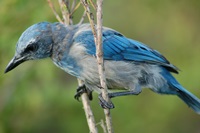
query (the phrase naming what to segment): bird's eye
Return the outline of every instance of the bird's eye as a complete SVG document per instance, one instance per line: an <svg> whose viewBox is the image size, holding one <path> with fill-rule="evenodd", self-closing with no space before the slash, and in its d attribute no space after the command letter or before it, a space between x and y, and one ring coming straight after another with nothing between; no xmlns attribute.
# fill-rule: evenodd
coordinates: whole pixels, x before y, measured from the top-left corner
<svg viewBox="0 0 200 133"><path fill-rule="evenodd" d="M33 52L37 50L37 45L33 44L35 45L32 44L30 45L28 45L25 50L24 52Z"/></svg>

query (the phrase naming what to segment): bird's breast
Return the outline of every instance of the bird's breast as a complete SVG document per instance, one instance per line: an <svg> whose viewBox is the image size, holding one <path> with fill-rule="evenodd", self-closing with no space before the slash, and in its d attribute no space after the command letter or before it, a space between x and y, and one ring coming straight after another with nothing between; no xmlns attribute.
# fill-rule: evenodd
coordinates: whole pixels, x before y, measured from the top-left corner
<svg viewBox="0 0 200 133"><path fill-rule="evenodd" d="M63 54L64 55L58 55L53 57L55 58L52 58L53 61L55 65L71 75L77 77L79 77L81 69L79 65L78 66L77 62L72 56Z"/></svg>

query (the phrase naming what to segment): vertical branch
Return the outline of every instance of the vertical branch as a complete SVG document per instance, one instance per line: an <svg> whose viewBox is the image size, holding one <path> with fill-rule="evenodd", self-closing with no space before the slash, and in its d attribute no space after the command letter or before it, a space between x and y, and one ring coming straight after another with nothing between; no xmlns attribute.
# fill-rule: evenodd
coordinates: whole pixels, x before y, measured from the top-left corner
<svg viewBox="0 0 200 133"><path fill-rule="evenodd" d="M68 25L70 24L69 20L70 22L70 18L68 17L70 17L68 8L67 5L69 4L65 4L63 0L58 0L58 2L60 6L60 8L64 22L67 26Z"/></svg>
<svg viewBox="0 0 200 133"><path fill-rule="evenodd" d="M108 102L110 101L109 97L108 96L108 92L106 84L106 80L104 66L103 58L102 43L102 9L103 0L97 0L97 32L96 30L94 21L94 17L91 11L90 10L89 3L88 5L87 0L81 0L82 3L89 19L90 25L91 23L91 28L93 33L96 46L96 53L98 65L98 69L100 78L100 83L102 88L102 95L104 99ZM104 109L105 119L106 117L106 122L108 133L113 133L112 120L111 116L110 111L109 109Z"/></svg>
<svg viewBox="0 0 200 133"><path fill-rule="evenodd" d="M51 1L52 0L47 0L48 3L54 14L59 22L63 23L68 25L73 24L72 16L75 11L77 10L80 5L80 1L76 6L76 0L73 1L71 9L70 10L69 0L58 0L64 21L64 23L61 19L55 10L55 9ZM98 133L98 131L96 127L96 123L94 117L90 104L90 102L88 98L87 93L83 93L81 96L82 101L83 105L83 109L84 109L88 125L90 132L91 133ZM85 16L86 12L85 11L79 23L80 25L84 20ZM83 83L84 82L78 79L78 84L80 87ZM65 9L64 7L65 4Z"/></svg>
<svg viewBox="0 0 200 133"><path fill-rule="evenodd" d="M104 133L107 133L107 130L103 120L101 118L100 124L102 128Z"/></svg>
<svg viewBox="0 0 200 133"><path fill-rule="evenodd" d="M105 71L103 58L102 41L102 27L103 19L102 21L103 13L102 7L103 3L103 0L97 0L97 15L96 13L97 17L97 36L96 51L97 51L96 53L98 65L99 74L100 78L100 82L102 89L103 87L102 91L102 95L104 99L108 102L110 102L110 100L108 96L108 91L106 83ZM108 133L113 133L112 120L110 112L110 109L104 109L105 119L106 117L106 122Z"/></svg>
<svg viewBox="0 0 200 133"><path fill-rule="evenodd" d="M76 2L76 0L73 0L71 7L71 9L69 10L74 11L75 10Z"/></svg>
<svg viewBox="0 0 200 133"><path fill-rule="evenodd" d="M94 37L95 44L97 44L97 38L95 25L94 20L94 16L90 9L89 5L87 1L88 0L81 0L81 4L82 3L88 17L91 27Z"/></svg>
<svg viewBox="0 0 200 133"><path fill-rule="evenodd" d="M93 113L91 108L89 99L88 98L87 93L83 93L81 96L82 101L83 105L83 109L84 109L87 121L90 131L90 133L98 133L96 126L96 124ZM82 82L79 78L78 81L79 86L83 85L84 84L83 81Z"/></svg>
<svg viewBox="0 0 200 133"><path fill-rule="evenodd" d="M48 3L56 18L60 23L64 23L60 17L57 13L54 6L53 5L51 1L52 0L47 0Z"/></svg>

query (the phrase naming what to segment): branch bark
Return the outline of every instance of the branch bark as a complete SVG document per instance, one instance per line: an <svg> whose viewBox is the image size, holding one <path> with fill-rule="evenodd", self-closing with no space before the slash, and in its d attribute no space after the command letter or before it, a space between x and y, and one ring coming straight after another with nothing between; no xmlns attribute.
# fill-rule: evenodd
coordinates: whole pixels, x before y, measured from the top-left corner
<svg viewBox="0 0 200 133"><path fill-rule="evenodd" d="M93 33L96 46L96 54L98 66L98 70L100 79L100 84L102 88L102 95L104 99L108 102L110 102L110 100L108 96L108 92L106 82L105 72L104 65L103 57L102 42L102 18L103 14L102 10L103 0L97 0L97 9L96 13L97 17L97 31L96 29L94 21L94 17L92 11L91 13L89 5L87 1L88 0L81 0L82 3L87 14L90 24L91 24L91 28ZM108 132L109 133L113 133L112 121L111 112L110 114L110 109L104 109L104 112L106 120L106 124Z"/></svg>
<svg viewBox="0 0 200 133"><path fill-rule="evenodd" d="M62 14L62 18L63 18L65 24L68 25L70 24L70 16L69 13L70 15L69 8L66 3L66 6L64 0L58 0L59 6L60 6L60 10ZM65 8L66 8L66 9L65 10Z"/></svg>
<svg viewBox="0 0 200 133"><path fill-rule="evenodd" d="M60 17L55 10L55 9L51 1L52 0L47 0L48 3L54 14L59 22L63 23L67 25L73 24L72 17L73 13L77 10L80 5L80 3L78 3L75 7L76 1L77 0L74 0L72 5L71 10L69 6L69 2L68 0L62 1L64 0L58 0L62 14L64 22L62 21ZM83 105L83 109L84 109L88 125L90 132L91 133L98 133L98 131L96 127L96 123L94 117L90 104L90 102L88 98L87 93L83 93L81 96L82 101ZM85 15L85 11L79 23L80 24L84 21ZM78 84L80 87L83 83L84 82L78 79ZM64 8L64 3L66 6L66 8Z"/></svg>
<svg viewBox="0 0 200 133"><path fill-rule="evenodd" d="M90 104L90 102L88 98L87 93L83 93L81 96L82 101L83 105L83 109L84 109L87 121L90 131L90 133L98 133L98 131L96 127L96 123L94 117ZM78 78L78 82L79 86L81 86L85 83L79 79Z"/></svg>
<svg viewBox="0 0 200 133"><path fill-rule="evenodd" d="M87 0L81 0L81 4L82 3L88 17L91 27L94 37L95 44L97 44L97 35L95 26L94 17L94 16L90 9L89 2L88 4Z"/></svg>
<svg viewBox="0 0 200 133"><path fill-rule="evenodd" d="M104 99L108 102L110 102L110 98L108 96L108 89L106 83L105 69L104 64L103 56L102 41L102 29L103 25L102 27L103 19L102 20L103 16L103 10L102 8L103 4L103 0L97 0L97 15L96 13L97 19L97 35L96 52L97 59L98 65L98 69L100 78L100 82L102 89L103 87L102 91L102 95ZM113 133L114 131L113 132L112 122L112 118L111 116L110 109L104 109L105 119L106 117L106 122L108 133Z"/></svg>
<svg viewBox="0 0 200 133"><path fill-rule="evenodd" d="M60 23L64 23L56 11L54 6L51 1L52 0L47 0L47 1L49 5L49 6L53 12L56 18Z"/></svg>

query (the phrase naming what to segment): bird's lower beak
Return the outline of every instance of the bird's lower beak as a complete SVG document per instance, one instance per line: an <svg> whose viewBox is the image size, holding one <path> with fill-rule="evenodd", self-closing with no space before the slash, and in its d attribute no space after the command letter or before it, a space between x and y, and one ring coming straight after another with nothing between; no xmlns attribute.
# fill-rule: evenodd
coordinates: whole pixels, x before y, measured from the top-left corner
<svg viewBox="0 0 200 133"><path fill-rule="evenodd" d="M5 73L6 73L10 71L25 61L25 58L23 57L18 57L20 58L14 57L9 63L6 68L4 72Z"/></svg>

